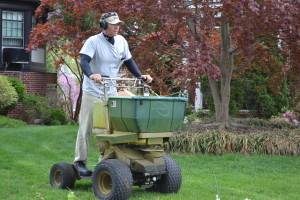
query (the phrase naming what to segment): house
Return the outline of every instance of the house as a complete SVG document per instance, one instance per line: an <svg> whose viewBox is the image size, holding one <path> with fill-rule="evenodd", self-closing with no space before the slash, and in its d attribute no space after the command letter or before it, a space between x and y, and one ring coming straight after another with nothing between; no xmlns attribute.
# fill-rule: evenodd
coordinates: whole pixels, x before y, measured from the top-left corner
<svg viewBox="0 0 300 200"><path fill-rule="evenodd" d="M0 75L18 78L26 87L26 94L38 94L49 97L56 96L56 91L57 77L56 73L48 73L46 66L46 52L45 48L40 48L30 53L26 52L26 47L29 43L29 37L31 29L38 23L43 23L43 19L38 19L34 17L34 10L38 7L40 0L0 0L0 25L1 29L0 34L1 39L0 42L1 49L0 56ZM19 106L16 110L11 112L8 116L14 118L20 118L20 111L21 107Z"/></svg>

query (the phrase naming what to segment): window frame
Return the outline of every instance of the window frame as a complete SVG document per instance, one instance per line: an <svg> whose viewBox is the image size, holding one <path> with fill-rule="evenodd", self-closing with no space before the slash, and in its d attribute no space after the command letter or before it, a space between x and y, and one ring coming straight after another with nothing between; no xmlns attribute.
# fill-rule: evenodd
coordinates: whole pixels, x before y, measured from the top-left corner
<svg viewBox="0 0 300 200"><path fill-rule="evenodd" d="M1 36L2 34L2 49L7 48L24 48L25 38L25 12L21 11L17 10L19 11L4 9L3 9L1 13L1 17L2 31ZM18 24L22 23L21 32L21 36L8 36L4 34L4 25L5 21L8 24L10 22L12 26L13 26L13 24L17 23L17 28L16 26L17 35L19 29ZM19 16L20 13L22 17L22 20L18 20L18 17L17 20L11 19L7 19L7 16L5 20L4 17L3 19L4 13L12 13L12 14L17 13L17 16ZM22 45L5 45L5 39L12 39L21 40ZM11 26L11 31L13 31L14 27L12 27ZM7 27L6 25L6 30L8 31ZM13 35L12 32L11 35ZM13 14L12 17L14 16Z"/></svg>

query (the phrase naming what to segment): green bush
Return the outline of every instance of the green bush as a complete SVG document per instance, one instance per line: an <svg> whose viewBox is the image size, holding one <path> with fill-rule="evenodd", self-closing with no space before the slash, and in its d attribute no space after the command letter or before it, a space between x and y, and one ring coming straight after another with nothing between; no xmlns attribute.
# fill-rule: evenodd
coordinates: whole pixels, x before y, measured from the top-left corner
<svg viewBox="0 0 300 200"><path fill-rule="evenodd" d="M184 114L185 116L189 115L194 114L194 108L193 104L187 103L185 107L185 112Z"/></svg>
<svg viewBox="0 0 300 200"><path fill-rule="evenodd" d="M26 92L26 88L24 84L23 86L23 84L19 79L11 77L7 77L7 78L12 85L15 89L18 95L18 101L21 102L24 100Z"/></svg>
<svg viewBox="0 0 300 200"><path fill-rule="evenodd" d="M289 90L288 86L287 81L283 75L283 82L277 85L270 84L273 77L270 74L261 72L255 65L252 69L245 70L238 78L232 80L231 84L231 88L230 111L229 111L231 115L235 115L239 109L246 109L251 110L254 115L258 117L268 119L276 115L281 112L282 108L289 106ZM215 112L212 95L210 94L208 81L205 77L201 79L201 90L204 97L203 101L205 107L209 109L211 112Z"/></svg>
<svg viewBox="0 0 300 200"><path fill-rule="evenodd" d="M287 81L283 74L281 78L283 82L278 82L278 84L273 84L274 80L277 80L278 73L271 71L276 69L268 68L269 72L262 72L258 67L255 66L251 69L245 70L245 72L241 74L240 82L233 81L234 88L242 88L245 92L243 104L246 109L253 110L255 115L260 118L264 118L268 119L276 115L281 112L282 108L288 107L289 103L288 97L289 95L289 91Z"/></svg>
<svg viewBox="0 0 300 200"><path fill-rule="evenodd" d="M8 118L3 116L0 116L0 128L15 128L22 127L27 125L24 121L13 119Z"/></svg>
<svg viewBox="0 0 300 200"><path fill-rule="evenodd" d="M194 114L190 114L186 116L188 121L193 121L197 119L197 116Z"/></svg>
<svg viewBox="0 0 300 200"><path fill-rule="evenodd" d="M47 98L42 96L38 94L26 94L23 103L24 107L24 111L22 119L27 122L28 122L32 119L41 119L42 121L43 122L50 117L48 116L49 112L47 111L51 109L51 107Z"/></svg>
<svg viewBox="0 0 300 200"><path fill-rule="evenodd" d="M12 85L8 80L7 77L1 76L0 77L0 86L1 84L0 91L0 114L2 115L6 114L5 112L5 108L12 105L16 104L18 100L18 95L16 91Z"/></svg>
<svg viewBox="0 0 300 200"><path fill-rule="evenodd" d="M24 111L23 120L28 122L33 119L41 119L41 123L48 125L62 125L67 123L66 114L62 109L58 108L52 108L49 102L49 101L50 100L43 96L36 94L28 94L30 95L25 95L25 98L23 103L24 105Z"/></svg>
<svg viewBox="0 0 300 200"><path fill-rule="evenodd" d="M300 121L300 102L298 102L298 103L295 107L294 109L297 120Z"/></svg>
<svg viewBox="0 0 300 200"><path fill-rule="evenodd" d="M67 120L66 119L66 114L62 109L58 108L53 108L49 110L47 115L48 117L49 118L45 119L45 124L48 125L62 125L66 124Z"/></svg>
<svg viewBox="0 0 300 200"><path fill-rule="evenodd" d="M15 78L9 77L7 77L7 79L11 84L14 88L17 93L18 98L17 102L14 103L10 105L3 107L0 112L0 115L7 115L7 113L15 109L19 103L23 101L25 97L26 92L26 88L25 87L21 82L20 80Z"/></svg>

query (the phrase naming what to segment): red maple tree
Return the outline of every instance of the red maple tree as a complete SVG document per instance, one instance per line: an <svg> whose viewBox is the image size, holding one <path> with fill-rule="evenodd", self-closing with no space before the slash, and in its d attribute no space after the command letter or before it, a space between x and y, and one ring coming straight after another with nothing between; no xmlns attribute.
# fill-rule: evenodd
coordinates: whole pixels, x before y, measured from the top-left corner
<svg viewBox="0 0 300 200"><path fill-rule="evenodd" d="M171 72L155 78L160 82L174 78L173 87L178 83L191 87L199 80L200 75L207 75L212 93L216 112L216 122L223 128L234 124L229 121L229 107L231 83L233 75L248 66L255 58L259 58L267 51L269 56L272 52L285 53L286 57L290 58L299 56L299 31L300 1L256 0L193 1L181 1L177 0L165 1L133 1L127 1L127 11L132 15L137 12L140 19L135 27L146 27L153 32L143 37L135 37L138 46L135 50L141 60L138 61L152 71L165 67L164 63L160 63L161 58L169 61L167 69ZM235 63L235 58L243 56L244 62ZM295 62L288 67L295 69L300 64ZM270 62L266 63L271 67L274 63ZM215 35L217 30L219 34Z"/></svg>
<svg viewBox="0 0 300 200"><path fill-rule="evenodd" d="M115 10L126 23L122 32L128 39L135 59L142 71L149 73L155 78L157 88L167 93L179 87L187 89L194 87L199 80L201 75L207 75L214 100L216 115L216 122L220 124L221 128L230 125L229 118L229 106L232 75L248 66L256 58L264 52L278 51L285 52L290 61L289 68L294 69L299 66L299 32L300 28L299 21L300 1L258 0L177 0L160 1L154 0L118 0L112 1L96 0L42 0L41 5L37 10L37 16L41 16L47 11L52 11L53 16L44 24L37 26L32 32L29 50L41 46L48 45L50 50L56 52L56 64L58 65L65 61L65 54L73 57L77 63L79 77L82 81L82 75L78 63L78 53L85 39L92 35L100 32L96 22L99 18L101 13ZM244 57L244 62L235 63L235 57ZM265 42L279 45L266 47Z"/></svg>
<svg viewBox="0 0 300 200"><path fill-rule="evenodd" d="M85 40L90 36L100 32L100 30L96 20L100 15L93 7L94 5L92 1L76 0L78 1L62 0L57 1L55 0L41 0L41 5L37 8L35 16L39 18L46 18L46 22L41 24L37 24L35 28L32 29L30 37L30 43L26 49L30 51L39 47L43 47L47 46L47 50L53 58L54 66L59 70L60 66L63 65L69 68L80 84L80 92L76 104L75 114L71 116L76 122L79 116L82 93L82 88L83 74L79 63L80 57L79 52Z"/></svg>

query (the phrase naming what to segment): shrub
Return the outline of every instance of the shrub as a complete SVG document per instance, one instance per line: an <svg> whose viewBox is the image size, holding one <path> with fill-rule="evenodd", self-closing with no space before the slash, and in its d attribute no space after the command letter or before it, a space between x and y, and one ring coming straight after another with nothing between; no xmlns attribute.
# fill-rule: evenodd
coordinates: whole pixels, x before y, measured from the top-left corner
<svg viewBox="0 0 300 200"><path fill-rule="evenodd" d="M45 124L48 125L61 125L66 124L67 120L66 119L66 114L62 109L58 108L53 108L49 110L47 115L48 117L49 118L45 119Z"/></svg>
<svg viewBox="0 0 300 200"><path fill-rule="evenodd" d="M8 80L12 85L15 89L18 95L18 101L21 102L24 100L26 92L26 88L19 79L11 77L7 77Z"/></svg>
<svg viewBox="0 0 300 200"><path fill-rule="evenodd" d="M4 115L5 114L5 108L12 105L16 104L18 100L18 95L16 91L12 85L5 76L0 76L0 86L1 84L0 91L0 114Z"/></svg>
<svg viewBox="0 0 300 200"><path fill-rule="evenodd" d="M188 121L193 121L198 118L197 117L195 114L194 114L190 114L186 116Z"/></svg>
<svg viewBox="0 0 300 200"><path fill-rule="evenodd" d="M297 105L296 105L294 109L296 117L298 120L299 122L300 120L300 103L299 101Z"/></svg>
<svg viewBox="0 0 300 200"><path fill-rule="evenodd" d="M254 65L251 69L248 69L242 72L240 72L239 76L232 80L231 85L230 112L231 116L232 115L236 114L238 110L243 109L253 110L252 111L255 115L261 118L271 118L271 116L277 115L283 108L289 106L289 90L288 86L287 81L283 74L280 76L282 80L275 84L274 83L278 74L272 72L273 69L269 69L271 73L267 73L263 71L258 67ZM203 100L205 108L208 108L211 112L215 111L213 100L209 87L208 79L205 77L201 79L201 90L204 96ZM283 71L278 69L278 73L279 72Z"/></svg>
<svg viewBox="0 0 300 200"><path fill-rule="evenodd" d="M42 96L38 94L26 94L23 102L24 106L24 109L23 120L28 122L32 119L42 119L42 122L44 122L48 117L49 112L48 111L51 107L50 108L49 100L45 97Z"/></svg>
<svg viewBox="0 0 300 200"><path fill-rule="evenodd" d="M0 128L15 128L22 127L27 125L24 121L13 119L8 118L3 116L0 116Z"/></svg>
<svg viewBox="0 0 300 200"><path fill-rule="evenodd" d="M185 115L184 113L185 116L189 115L194 114L194 108L193 104L187 103L185 107Z"/></svg>
<svg viewBox="0 0 300 200"><path fill-rule="evenodd" d="M7 113L15 109L18 104L23 101L25 97L26 89L24 85L23 85L19 79L14 78L10 77L6 77L7 79L11 84L14 88L17 93L18 98L17 102L16 102L1 109L0 114L3 115L7 115Z"/></svg>
<svg viewBox="0 0 300 200"><path fill-rule="evenodd" d="M205 118L210 117L208 118L214 117L212 112L209 111L211 110L207 110L199 109L195 114L197 118Z"/></svg>

